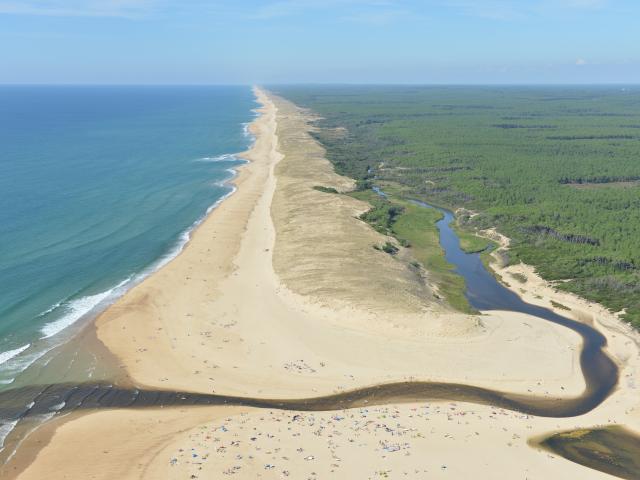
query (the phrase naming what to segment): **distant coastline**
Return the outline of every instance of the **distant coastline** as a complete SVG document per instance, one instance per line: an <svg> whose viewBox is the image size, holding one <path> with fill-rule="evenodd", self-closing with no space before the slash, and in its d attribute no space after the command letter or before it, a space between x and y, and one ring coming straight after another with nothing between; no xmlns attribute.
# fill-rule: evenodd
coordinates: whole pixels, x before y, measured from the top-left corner
<svg viewBox="0 0 640 480"><path fill-rule="evenodd" d="M263 113L251 126L257 138L234 182L239 190L201 222L183 253L135 287L97 319L95 333L127 375L131 390L170 390L273 399L315 398L380 384L434 382L457 383L540 398L543 404L574 398L586 389L579 361L581 338L574 332L522 312L488 311L479 316L457 313L431 299L429 281L408 267L409 252L399 249L393 256L372 247L390 239L358 219L371 206L350 196L333 193L353 189L353 181L335 174L320 145L310 136L309 115L284 99L257 90ZM251 479L271 468L304 478L312 473L347 478L391 468L441 470L444 464L452 478L495 478L495 467L485 460L509 442L509 461L500 464L506 476L520 475L524 464L537 474L600 479L598 472L564 461L550 462L526 442L531 435L575 425L576 419L545 418L489 405L408 397L394 405L392 390L388 406L357 404L353 409L326 412L305 412L219 405L194 408L172 404L162 408L89 411L53 421L27 439L11 466L22 480L40 479L46 472L57 471L73 478L90 473L98 478L165 478L172 475L215 477L231 470ZM621 406L636 402L634 389L623 385L603 404L580 419L585 422L602 423L613 417L634 426L634 415L617 416ZM621 365L621 377L632 379L638 360L625 336L606 331L609 352ZM454 437L463 438L466 462L458 462L461 451L450 446ZM340 462L356 454L362 462ZM90 446L81 440L89 435L95 440ZM276 445L281 458L272 459ZM347 440L357 434L357 445Z"/></svg>
<svg viewBox="0 0 640 480"><path fill-rule="evenodd" d="M112 287L99 293L70 300L60 300L39 315L53 315L58 311L62 312L58 318L54 318L43 325L34 334L39 336L25 344L0 353L0 369L6 377L0 381L0 390L27 385L37 376L38 381L54 382L66 380L64 370L70 369L63 364L73 359L73 350L78 347L77 343L71 341L85 330L96 318L130 290L170 262L181 253L189 241L193 233L212 211L236 191L233 181L237 174L237 168L246 162L239 153L226 153L194 160L212 163L222 162L227 176L215 181L217 188L227 190L218 197L188 228L181 232L171 247L149 265L132 274ZM3 423L0 433L0 452L2 452L5 440L18 422L18 418ZM249 121L240 125L242 134L249 146L256 140L248 130ZM92 362L84 367L87 380L93 378L95 371L104 368Z"/></svg>

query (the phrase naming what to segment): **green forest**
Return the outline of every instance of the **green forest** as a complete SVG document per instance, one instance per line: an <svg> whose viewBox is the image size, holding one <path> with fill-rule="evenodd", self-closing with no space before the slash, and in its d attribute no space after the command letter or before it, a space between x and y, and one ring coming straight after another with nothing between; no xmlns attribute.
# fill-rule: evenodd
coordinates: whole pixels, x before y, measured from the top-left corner
<svg viewBox="0 0 640 480"><path fill-rule="evenodd" d="M375 182L393 185L402 192L453 209L461 208L480 213L465 222L468 229L495 227L513 240L508 261L533 264L539 273L558 287L602 303L613 311L625 310L625 319L640 328L640 87L466 87L304 86L272 89L277 93L318 114L316 134L339 173L355 178L360 189L368 189Z"/></svg>

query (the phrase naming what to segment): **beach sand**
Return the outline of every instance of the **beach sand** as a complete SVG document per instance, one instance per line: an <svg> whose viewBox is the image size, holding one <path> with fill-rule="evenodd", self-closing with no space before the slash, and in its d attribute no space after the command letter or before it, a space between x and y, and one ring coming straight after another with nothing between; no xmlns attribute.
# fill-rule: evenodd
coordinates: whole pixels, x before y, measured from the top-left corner
<svg viewBox="0 0 640 480"><path fill-rule="evenodd" d="M576 333L528 315L502 312L471 316L450 312L431 301L431 285L407 267L406 251L396 258L371 248L387 240L356 217L368 206L352 198L313 190L315 184L347 190L352 182L335 174L320 145L309 135L312 116L286 101L257 89L262 115L250 126L257 139L236 179L237 191L210 214L178 257L125 295L96 320L96 336L109 349L133 384L167 389L278 398L310 397L385 382L413 379L458 382L507 391L566 397L577 395L585 388L578 361L580 340ZM485 406L448 402L393 405L336 412L302 413L234 407L174 408L93 412L62 419L29 437L16 459L4 469L10 476L21 470L20 479L59 478L222 478L229 474L241 478L557 478L610 478L528 446L527 440L548 431L620 422L640 431L639 398L634 379L639 366L637 336L607 312L585 303L572 314L593 321L609 340L609 351L622 368L620 388L596 410L581 417L565 419L538 418ZM546 303L556 293L534 280L524 285L526 301L539 294Z"/></svg>

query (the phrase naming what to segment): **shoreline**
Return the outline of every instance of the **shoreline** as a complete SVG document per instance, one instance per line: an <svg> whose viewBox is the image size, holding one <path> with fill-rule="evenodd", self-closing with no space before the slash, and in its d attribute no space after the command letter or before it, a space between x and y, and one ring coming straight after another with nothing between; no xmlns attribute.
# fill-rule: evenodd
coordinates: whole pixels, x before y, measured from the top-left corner
<svg viewBox="0 0 640 480"><path fill-rule="evenodd" d="M127 293L181 254L199 225L204 222L211 212L236 191L234 181L238 174L237 168L242 167L247 160L242 157L251 147L255 139L249 130L250 121L241 124L244 136L250 140L247 149L236 153L226 153L212 157L205 157L195 161L236 161L240 163L226 169L230 177L215 183L221 186L231 186L230 191L218 198L187 228L179 233L177 239L167 247L167 251L139 271L120 281L104 291L71 299L62 299L38 315L42 315L66 305L69 311L63 315L42 325L39 331L44 335L17 348L0 353L0 357L7 354L2 363L14 361L25 351L29 354L30 348L60 336L58 341L50 345L46 345L42 350L33 352L34 358L21 370L17 372L10 383L4 383L0 386L5 387L20 383L20 377L46 360L45 367L58 351L65 349L65 345L74 341L76 337L83 335L84 329L93 324L98 317ZM77 313L75 306L89 300L93 303L86 309ZM255 119L258 109L253 107L250 111ZM94 297L99 300L93 302Z"/></svg>
<svg viewBox="0 0 640 480"><path fill-rule="evenodd" d="M369 274L337 257L328 257L324 249L316 231L320 225L333 235L325 246L329 253L338 247L355 255L378 255L366 247L380 236L354 219L351 213L365 207L355 200L337 199L309 188L312 184L346 186L348 181L337 176L326 159L316 158L313 144L300 139L301 113L280 98L267 115L278 126L257 121L253 128L262 128L261 151L238 175L238 194L231 197L200 226L235 218L230 224L198 229L188 247L171 264L174 278L160 271L153 274L140 293L127 311L117 304L110 308L114 317L101 316L96 323L97 338L120 351L119 364L134 373L134 383L155 386L187 387L186 391L198 391L268 395L314 395L390 378L441 378L524 392L539 378L545 380L539 391L566 396L582 389L580 374L576 376L575 359L579 346L574 335L529 318L497 312L482 318L488 326L479 329L469 316L450 315L411 304L400 308L395 304L408 293L401 289L390 291L386 298L363 304L362 293L387 288L387 283L361 285L352 280ZM173 423L182 411L168 408L161 411L100 411L64 421L51 432L52 440L36 454L36 461L27 466L27 480L57 464L64 465L65 443L83 431L105 431L103 442L109 442L109 425L102 425L107 417L114 427L131 428L143 416L148 420L155 413ZM187 442L203 419L237 415L224 407L203 407L194 418L181 420L181 430L163 434L164 443L150 442L163 453L179 442ZM410 277L384 253L379 259L392 281L413 288ZM510 413L501 420L510 431L524 428L521 414ZM234 253L211 264L210 240ZM528 418L538 432L567 420ZM161 296L162 285L168 286L174 303L178 303L181 290L186 294L179 310ZM459 403L457 408L487 415L495 408ZM337 292L330 289L338 274L353 291ZM472 425L482 433L482 440L496 434L484 421ZM435 417L433 428L451 428L448 417ZM519 448L518 456L534 462L534 453ZM555 468L576 474L575 466L567 462ZM167 468L151 460L145 471ZM213 356L221 364L209 367L202 361ZM311 266L317 274L312 283L305 283ZM133 323L145 317L148 323L133 331ZM398 408L402 416L415 407L410 404ZM143 473L133 471L125 478L145 478ZM290 257L306 245L305 257ZM488 349L504 349L486 360ZM371 358L371 353L385 351L384 359ZM251 409L240 409L248 415L266 415ZM251 299L261 299L255 311L250 308ZM540 358L539 365L530 365L531 354ZM87 458L102 459L93 451L86 451ZM215 375L215 382L200 378L207 374ZM311 431L302 437L313 444ZM471 360L455 354L463 349ZM350 234L348 239L340 235L343 228ZM166 311L168 321L157 323ZM176 318L181 319L180 332L175 326ZM193 283L214 284L191 288ZM202 247L201 256L192 253ZM318 419L331 416L317 413ZM601 478L593 474L582 478ZM353 297L354 307L347 303Z"/></svg>
<svg viewBox="0 0 640 480"><path fill-rule="evenodd" d="M238 176L238 170L250 162L245 156L255 141L255 137L250 131L250 126L259 115L257 107L251 109L254 120L242 124L243 133L251 143L243 152L222 154L215 157L206 157L206 161L234 160L240 163L227 169L230 174L229 178L219 182L221 185L230 186L230 190L212 203L201 216L194 221L188 228L180 233L176 242L169 247L168 251L144 268L111 288L93 296L104 296L99 302L70 323L50 334L38 339L35 343L60 335L64 336L62 340L47 349L15 376L11 384L26 385L35 382L43 382L52 375L56 381L84 381L83 373L74 371L71 375L67 372L61 374L60 370L69 370L68 359L75 356L91 357L96 361L89 373L90 378L99 378L123 386L132 386L132 380L121 366L117 357L98 339L96 325L100 317L130 291L180 256L200 226L216 208L237 191L235 181ZM0 441L0 453L4 453L9 443L23 443L24 438L15 439L15 424ZM42 330L62 322L65 316L43 325ZM27 436L32 434L50 421L46 420L43 424L30 427ZM82 300L87 297L81 297L70 302ZM9 458L17 454L13 450ZM95 371L104 373L94 376ZM62 301L52 307L61 306ZM42 361L45 365L39 367Z"/></svg>
<svg viewBox="0 0 640 480"><path fill-rule="evenodd" d="M251 151L255 146L257 140L255 132L255 125L264 114L263 110L265 105L261 101L254 86L254 93L260 106L251 110L255 113L254 120L244 125L243 130L246 136L252 138L252 143L247 150L239 153L225 154L242 160L241 164L233 168L233 176L223 183L232 185L231 191L213 203L202 217L195 221L189 229L179 235L184 240L171 250L176 254L163 256L155 263L156 267L143 276L129 288L111 302L102 310L96 313L66 342L53 348L62 350L75 351L74 344L88 337L92 340L95 348L108 352L109 371L117 371L116 384L134 386L136 382L127 371L118 355L111 350L98 336L100 318L119 303L128 294L182 255L189 244L197 234L199 229L211 216L216 209L236 193L244 178L243 172L251 163ZM6 474L10 478L18 478L23 471L35 460L41 450L50 444L57 430L65 425L89 414L85 412L77 412L60 418L50 419L30 430L26 438L16 439L17 449L12 452L7 463L0 466L0 473ZM11 431L4 440L8 442L11 438Z"/></svg>

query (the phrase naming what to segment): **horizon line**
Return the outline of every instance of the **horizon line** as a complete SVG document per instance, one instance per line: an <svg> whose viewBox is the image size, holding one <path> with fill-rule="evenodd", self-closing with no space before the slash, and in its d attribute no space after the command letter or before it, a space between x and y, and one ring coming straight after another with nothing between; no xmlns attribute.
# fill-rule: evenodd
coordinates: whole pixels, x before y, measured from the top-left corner
<svg viewBox="0 0 640 480"><path fill-rule="evenodd" d="M475 86L480 87L503 86L578 86L582 87L589 86L627 86L640 87L640 82L586 82L582 83L570 82L451 82L330 82L271 82L205 83L95 83L86 82L82 83L67 82L63 83L31 82L18 83L14 82L0 82L0 87L128 87L209 87L213 86L226 87L235 86L239 87L274 86L432 86L436 87L455 86Z"/></svg>

